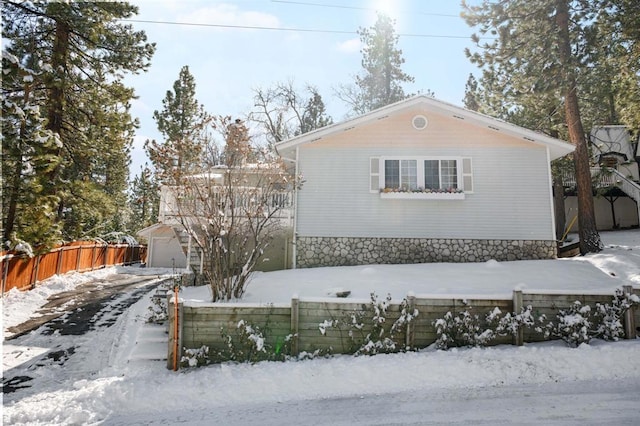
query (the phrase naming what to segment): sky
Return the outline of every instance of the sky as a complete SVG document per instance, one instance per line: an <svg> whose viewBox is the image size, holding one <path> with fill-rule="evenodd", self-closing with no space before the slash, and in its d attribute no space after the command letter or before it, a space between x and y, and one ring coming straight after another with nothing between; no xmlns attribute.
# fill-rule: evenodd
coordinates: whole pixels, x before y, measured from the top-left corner
<svg viewBox="0 0 640 426"><path fill-rule="evenodd" d="M215 365L200 369L166 370L166 326L145 322L153 290L117 317L111 315L128 295L110 300L104 310L95 314L100 320L84 335L70 335L42 327L12 340L3 340L3 378L29 376L28 387L3 395L2 422L13 425L155 425L178 424L201 425L257 425L306 424L340 426L456 424L590 425L600 424L637 425L640 394L640 339L611 342L596 340L573 349L560 341L526 344L521 347L506 345L484 348L460 348L443 351L430 347L416 352L366 357L338 356L299 361ZM438 275L472 277L478 286L500 293L512 290L514 281L527 281L527 289L554 287L559 290L570 286L592 292L605 275L609 277L601 290L613 288L611 284L640 286L640 230L601 233L605 248L601 253L554 261L476 263L465 265L476 270L460 270L461 264L383 265L394 269L393 275L408 280L432 266ZM31 291L10 290L1 300L4 338L12 336L6 329L32 315L52 296L92 280L103 280L114 274L165 276L172 271L131 266L109 268L84 274L72 273L50 278ZM282 282L282 273L289 274L288 284L308 282L315 286L328 273L327 267L260 274L260 287ZM350 277L347 268L334 268L334 276L346 275L355 294L364 294L372 282L386 280L384 271L373 269L364 274L356 267ZM443 291L426 279L416 293L431 293ZM180 296L186 302L197 294L196 288L184 288ZM469 288L455 285L447 291L465 295ZM558 264L565 272L546 273L551 263ZM531 276L537 274L543 279L536 285ZM53 355L65 350L64 360ZM277 288L273 294L284 294L285 288ZM585 267L590 273L573 275ZM289 286L287 295L297 290ZM509 280L494 278L507 275ZM486 275L487 265L493 272Z"/></svg>
<svg viewBox="0 0 640 426"><path fill-rule="evenodd" d="M294 1L284 0L255 0L219 1L137 0L132 2L139 7L139 14L131 20L149 22L131 22L135 29L145 31L149 41L157 44L148 73L126 77L125 83L134 88L138 97L132 104L132 114L140 120L132 154L131 175L138 174L146 159L143 147L145 139L162 139L153 119L153 111L162 109L162 100L177 79L181 68L187 64L196 81L196 97L210 114L244 118L253 108L254 89L271 87L277 83L290 81L301 90L308 84L315 86L323 97L328 113L338 122L345 118L348 108L333 94L338 86L355 82L353 77L361 71L360 40L356 30L370 27L375 23L377 10L383 11L396 20L396 31L399 36L398 47L402 50L405 61L402 69L416 80L405 86L405 93L433 91L438 99L462 106L465 84L470 73L478 74L476 67L469 62L464 53L465 47L474 48L470 38L473 31L460 17L460 1L376 0L353 0L347 1L325 0ZM258 27L266 29L253 29L236 27Z"/></svg>

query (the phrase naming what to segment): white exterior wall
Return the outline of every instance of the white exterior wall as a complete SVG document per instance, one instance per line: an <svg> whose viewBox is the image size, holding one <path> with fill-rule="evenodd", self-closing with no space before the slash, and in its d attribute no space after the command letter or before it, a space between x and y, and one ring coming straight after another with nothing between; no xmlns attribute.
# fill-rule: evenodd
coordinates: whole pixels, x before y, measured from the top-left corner
<svg viewBox="0 0 640 426"><path fill-rule="evenodd" d="M298 194L297 231L298 236L337 237L383 237L530 240L554 240L551 191L548 170L547 151L545 147L503 135L495 131L479 128L451 118L428 116L429 126L423 132L412 129L410 122L416 111L373 124L365 129L357 128L330 139L318 141L299 147L298 165L304 176L305 184ZM399 200L381 199L379 193L370 193L370 158L378 156L438 156L471 157L473 166L473 193L466 194L465 200Z"/></svg>

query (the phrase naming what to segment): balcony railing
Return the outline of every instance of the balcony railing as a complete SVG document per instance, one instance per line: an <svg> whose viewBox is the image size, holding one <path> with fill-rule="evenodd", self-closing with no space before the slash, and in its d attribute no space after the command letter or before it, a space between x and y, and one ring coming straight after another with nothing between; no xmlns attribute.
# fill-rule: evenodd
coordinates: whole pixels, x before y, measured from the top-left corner
<svg viewBox="0 0 640 426"><path fill-rule="evenodd" d="M235 188L233 194L225 193L226 188L216 186L205 196L200 193L197 198L185 193L176 193L172 191L163 193L163 198L160 204L159 220L164 223L178 223L180 217L205 217L220 211L226 214L234 214L238 217L242 217L248 214L255 215L267 213L278 219L291 219L293 215L293 191L277 191L266 194L265 200L261 190L254 188Z"/></svg>

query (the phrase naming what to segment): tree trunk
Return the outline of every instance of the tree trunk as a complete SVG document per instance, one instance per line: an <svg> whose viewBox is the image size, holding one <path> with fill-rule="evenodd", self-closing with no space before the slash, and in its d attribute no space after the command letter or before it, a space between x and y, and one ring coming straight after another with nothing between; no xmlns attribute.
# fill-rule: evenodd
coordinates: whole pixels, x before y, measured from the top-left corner
<svg viewBox="0 0 640 426"><path fill-rule="evenodd" d="M560 60L565 73L565 98L564 103L566 119L570 140L576 147L574 154L574 160L577 188L580 247L581 254L602 251L602 244L596 226L588 148L579 110L575 75L571 58L571 49L569 33L569 17L567 0L557 0L556 22L558 27L558 38Z"/></svg>
<svg viewBox="0 0 640 426"><path fill-rule="evenodd" d="M65 99L64 80L64 75L67 65L67 61L69 45L70 30L68 24L57 19L56 24L55 37L52 56L52 65L54 76L50 79L48 88L49 94L48 98L47 123L47 129L58 135L64 144L63 131L63 119ZM57 184L61 166L59 165L49 172L47 178L50 186L45 192L49 195L58 195L60 189ZM63 207L63 202L61 198L57 207L59 221L61 218ZM61 148L57 148L51 154L57 157L63 154Z"/></svg>
<svg viewBox="0 0 640 426"><path fill-rule="evenodd" d="M564 198L564 188L563 183L561 178L557 178L553 180L554 199L554 203L556 228L556 238L559 242L564 235L566 223L566 218Z"/></svg>

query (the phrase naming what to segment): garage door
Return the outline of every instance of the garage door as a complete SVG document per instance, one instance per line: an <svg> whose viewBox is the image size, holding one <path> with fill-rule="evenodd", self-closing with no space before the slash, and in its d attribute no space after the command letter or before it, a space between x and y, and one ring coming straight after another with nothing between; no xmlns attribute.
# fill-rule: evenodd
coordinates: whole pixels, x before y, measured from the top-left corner
<svg viewBox="0 0 640 426"><path fill-rule="evenodd" d="M148 267L167 267L186 268L186 258L180 246L175 238L167 237L153 237L151 244L151 257Z"/></svg>

